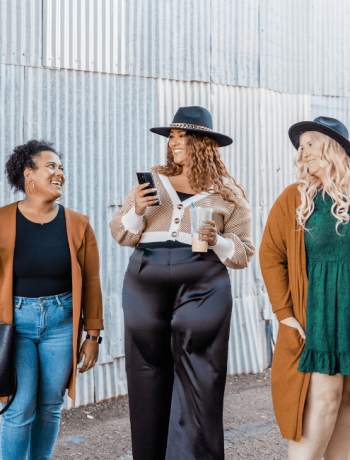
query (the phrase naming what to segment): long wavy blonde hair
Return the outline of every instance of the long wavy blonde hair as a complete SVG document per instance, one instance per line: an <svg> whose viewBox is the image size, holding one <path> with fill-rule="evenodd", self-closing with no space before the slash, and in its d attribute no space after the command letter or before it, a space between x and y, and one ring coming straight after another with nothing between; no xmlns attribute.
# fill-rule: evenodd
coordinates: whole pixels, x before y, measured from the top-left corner
<svg viewBox="0 0 350 460"><path fill-rule="evenodd" d="M335 229L339 236L338 225L349 223L350 191L350 159L340 144L328 136L321 133L312 131L305 133L300 137L300 145L303 136L307 134L320 150L320 155L318 162L321 167L325 169L327 179L324 184L319 178L309 173L307 166L303 163L301 150L300 147L294 160L298 189L301 195L301 204L296 210L296 220L302 229L309 231L305 226L307 220L314 210L314 200L317 194L319 188L323 188L323 200L326 193L332 198L333 202L331 210L333 215L337 220Z"/></svg>
<svg viewBox="0 0 350 460"><path fill-rule="evenodd" d="M189 178L190 186L198 193L204 191L213 194L220 194L224 200L234 203L240 207L247 207L242 204L242 196L248 203L244 188L236 182L234 178L230 175L221 159L217 142L211 137L199 134L191 133L187 133L186 137L187 149L187 164L191 172ZM174 176L179 175L182 171L182 166L175 163L173 154L168 141L167 152L167 164L164 166L157 166L153 169L159 173L166 176ZM234 188L225 185L223 178L227 179L237 187Z"/></svg>

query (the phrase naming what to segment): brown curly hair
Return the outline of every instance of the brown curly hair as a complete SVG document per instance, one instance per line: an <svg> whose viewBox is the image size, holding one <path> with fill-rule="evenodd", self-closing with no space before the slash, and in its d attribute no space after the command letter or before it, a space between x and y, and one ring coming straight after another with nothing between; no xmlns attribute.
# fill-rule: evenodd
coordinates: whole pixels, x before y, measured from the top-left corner
<svg viewBox="0 0 350 460"><path fill-rule="evenodd" d="M243 187L237 183L233 177L228 172L221 158L218 148L217 141L210 137L194 133L187 133L186 137L188 157L187 158L187 165L191 171L189 182L192 188L198 193L204 191L213 194L220 194L224 200L235 204L241 208L242 196L249 202L247 198ZM167 152L167 164L164 166L158 166L153 169L164 176L174 176L179 175L182 171L182 166L175 163L172 151L168 141ZM239 190L235 191L230 187L224 184L223 177L233 182ZM212 189L208 190L212 185Z"/></svg>

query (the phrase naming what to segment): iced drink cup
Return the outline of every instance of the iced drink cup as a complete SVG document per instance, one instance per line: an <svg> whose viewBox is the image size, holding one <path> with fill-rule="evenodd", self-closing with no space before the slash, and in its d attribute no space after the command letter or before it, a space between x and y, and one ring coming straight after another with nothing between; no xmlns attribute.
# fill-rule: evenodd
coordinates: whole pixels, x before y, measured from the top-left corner
<svg viewBox="0 0 350 460"><path fill-rule="evenodd" d="M205 222L211 220L212 216L212 209L210 208L197 207L193 208L193 206L190 210L191 223L192 243L192 252L207 252L208 248L208 244L206 241L202 241L200 236L199 227L204 226Z"/></svg>

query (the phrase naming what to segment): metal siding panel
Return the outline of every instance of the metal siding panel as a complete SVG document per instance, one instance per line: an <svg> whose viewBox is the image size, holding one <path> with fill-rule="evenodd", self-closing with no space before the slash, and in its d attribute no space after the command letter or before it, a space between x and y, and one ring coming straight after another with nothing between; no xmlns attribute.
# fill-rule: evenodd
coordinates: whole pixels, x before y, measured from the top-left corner
<svg viewBox="0 0 350 460"><path fill-rule="evenodd" d="M261 89L261 147L257 161L259 162L260 176L259 196L256 196L256 208L258 212L253 221L259 224L259 233L255 236L259 251L260 243L269 212L277 198L286 187L295 181L293 162L296 152L289 139L288 132L290 126L297 122L310 119L310 95L280 93L265 89ZM257 291L264 296L264 319L273 319L270 304L266 295L266 289L262 277L258 261L258 252L257 252L255 277L257 281Z"/></svg>
<svg viewBox="0 0 350 460"><path fill-rule="evenodd" d="M66 0L45 0L44 17L44 65L48 67L61 68L129 75L185 80L210 81L210 16L210 0L175 0L171 2L164 2L160 0L121 0L117 3L112 0L92 0L73 2ZM186 4L186 15L181 14Z"/></svg>
<svg viewBox="0 0 350 460"><path fill-rule="evenodd" d="M294 182L293 165L294 149L288 138L288 129L294 122L310 119L310 95L284 94L269 90L218 85L211 85L211 93L212 111L215 129L231 136L234 140L232 145L221 150L223 160L229 171L237 181L245 187L251 206L253 222L253 238L257 251L248 268L244 270L230 270L231 283L234 302L231 323L228 373L258 372L267 367L265 320L272 319L272 312L260 270L258 252L268 213L277 197L287 185Z"/></svg>
<svg viewBox="0 0 350 460"><path fill-rule="evenodd" d="M38 67L42 66L42 0L0 0L0 63L31 66Z"/></svg>
<svg viewBox="0 0 350 460"><path fill-rule="evenodd" d="M256 88L247 88L212 84L211 88L212 96L212 112L214 123L214 129L232 137L234 141L231 146L220 149L223 160L229 172L239 184L244 186L251 205L254 223L256 219L257 210L254 204L259 194L259 155L261 147L260 114L260 90ZM243 270L229 270L231 281L233 304L228 362L228 374L262 371L268 364L264 362L262 352L265 336L261 331L264 324L258 302L255 281L258 268L257 256L255 255L249 267ZM259 226L253 224L253 240L256 245L261 232Z"/></svg>
<svg viewBox="0 0 350 460"><path fill-rule="evenodd" d="M17 200L21 199L21 194L15 195L11 190L4 173L7 156L10 155L14 147L23 143L23 104L24 82L24 67L18 66L0 64L0 170L2 174L0 182L0 207L9 204Z"/></svg>
<svg viewBox="0 0 350 460"><path fill-rule="evenodd" d="M310 31L311 27L310 0L285 0L281 2L266 0L261 0L260 5L260 86L282 92L306 94L310 93L311 80L310 76L311 70L311 54Z"/></svg>
<svg viewBox="0 0 350 460"><path fill-rule="evenodd" d="M343 122L348 129L350 129L350 98L344 97L315 96L311 96L311 118L312 120L319 116L325 116L334 118L338 119Z"/></svg>
<svg viewBox="0 0 350 460"><path fill-rule="evenodd" d="M211 40L212 47L211 58L211 80L215 83L251 87L259 87L259 8L260 0L252 0L248 1L240 0L222 0L211 2L211 21L212 25Z"/></svg>
<svg viewBox="0 0 350 460"><path fill-rule="evenodd" d="M116 359L111 363L101 365L96 367L94 374L96 393L96 402L114 398L127 394L127 385L125 367L125 359L123 356L122 358Z"/></svg>
<svg viewBox="0 0 350 460"><path fill-rule="evenodd" d="M312 94L334 96L350 96L350 56L348 50L348 46L350 39L350 31L349 27L350 17L350 2L347 0L311 0L312 8L312 38L313 42L312 59L313 70L312 79Z"/></svg>

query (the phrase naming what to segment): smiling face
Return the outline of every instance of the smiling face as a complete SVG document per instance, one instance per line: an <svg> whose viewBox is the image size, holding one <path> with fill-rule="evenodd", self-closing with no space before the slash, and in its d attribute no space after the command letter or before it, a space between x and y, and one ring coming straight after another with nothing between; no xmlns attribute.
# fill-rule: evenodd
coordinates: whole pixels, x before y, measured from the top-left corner
<svg viewBox="0 0 350 460"><path fill-rule="evenodd" d="M34 189L33 194L41 197L46 201L53 201L62 196L62 188L65 181L65 178L60 158L54 153L50 151L43 151L32 159L36 165L36 169L31 169L27 168L24 172L25 180L25 190L31 192L33 189L32 181L34 181Z"/></svg>
<svg viewBox="0 0 350 460"><path fill-rule="evenodd" d="M322 150L317 144L312 134L307 132L302 135L300 139L300 145L299 149L301 156L301 162L307 167L310 174L316 176L324 182L326 178L326 173L325 169L321 166L319 162L321 155Z"/></svg>
<svg viewBox="0 0 350 460"><path fill-rule="evenodd" d="M187 156L187 142L186 138L187 132L182 130L172 129L169 136L169 147L171 148L175 163L183 166L186 162Z"/></svg>

